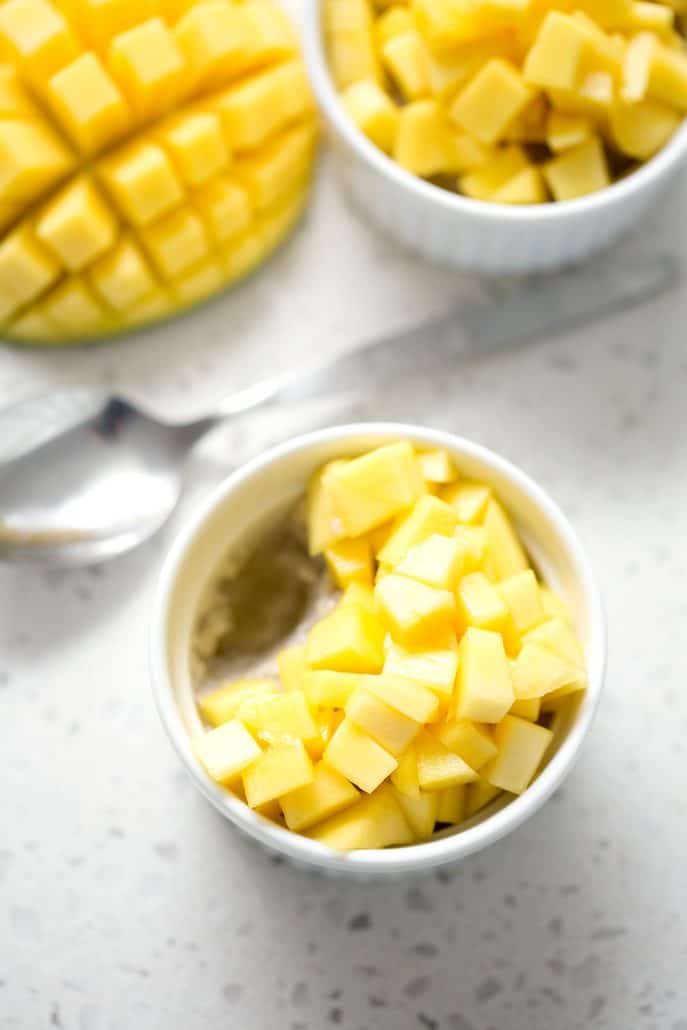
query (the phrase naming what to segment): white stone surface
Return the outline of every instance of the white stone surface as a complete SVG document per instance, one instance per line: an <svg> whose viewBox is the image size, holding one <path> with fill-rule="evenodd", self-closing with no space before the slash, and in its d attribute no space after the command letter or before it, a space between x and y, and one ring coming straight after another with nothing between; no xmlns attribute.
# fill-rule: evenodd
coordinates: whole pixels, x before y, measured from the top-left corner
<svg viewBox="0 0 687 1030"><path fill-rule="evenodd" d="M355 409L364 416L420 421L458 431L503 452L530 472L564 505L588 547L607 599L611 652L607 686L598 721L577 769L553 801L517 834L457 868L422 882L367 886L319 880L279 864L241 840L188 784L159 726L148 687L146 644L151 595L164 549L184 513L152 545L109 565L70 574L0 567L0 1028L81 1030L322 1030L336 1026L357 1030L687 1030L687 871L687 709L685 512L687 508L687 296L682 288L627 313L576 332L454 369L439 379L380 389ZM222 392L392 328L422 320L482 288L395 252L347 211L326 171L309 221L260 276L199 314L134 341L63 354L0 350L0 401L64 380L105 381L179 414L202 409ZM307 425L310 414L287 424L275 419L217 439L196 462L185 508L247 450ZM682 187L631 244L683 254L687 193Z"/></svg>

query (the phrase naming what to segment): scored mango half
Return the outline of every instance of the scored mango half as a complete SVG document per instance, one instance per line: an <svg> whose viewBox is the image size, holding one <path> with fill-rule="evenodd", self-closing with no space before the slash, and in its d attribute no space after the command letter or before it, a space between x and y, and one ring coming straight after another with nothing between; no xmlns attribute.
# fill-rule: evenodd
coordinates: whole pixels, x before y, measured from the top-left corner
<svg viewBox="0 0 687 1030"><path fill-rule="evenodd" d="M306 200L316 137L313 101L294 31L284 13L269 0L0 0L0 335L13 340L55 344L113 333L173 314L243 277L265 259L297 220Z"/></svg>

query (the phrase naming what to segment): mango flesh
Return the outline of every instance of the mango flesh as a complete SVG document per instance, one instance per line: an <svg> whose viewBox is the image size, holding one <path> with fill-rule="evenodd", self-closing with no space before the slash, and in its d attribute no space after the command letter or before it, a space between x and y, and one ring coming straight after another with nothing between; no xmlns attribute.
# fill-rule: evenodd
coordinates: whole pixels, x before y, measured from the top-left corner
<svg viewBox="0 0 687 1030"><path fill-rule="evenodd" d="M274 677L233 681L198 696L198 709L210 730L194 743L199 760L213 779L245 801L257 814L338 851L397 846L428 841L437 827L460 825L504 792L512 796L525 791L545 760L558 716L572 694L586 688L584 655L563 601L538 579L515 524L488 484L463 479L451 456L438 450L422 457L403 440L325 467L313 477L306 502L310 552L324 552L333 586L342 591L334 607L312 625L304 641L287 646L276 656Z"/></svg>
<svg viewBox="0 0 687 1030"><path fill-rule="evenodd" d="M8 0L0 8L0 331L5 338L28 343L57 344L115 333L176 313L240 279L260 264L290 230L305 204L315 141L313 102L294 33L281 10L270 0L212 0L179 4L173 1L75 0L68 5L52 0Z"/></svg>
<svg viewBox="0 0 687 1030"><path fill-rule="evenodd" d="M343 108L358 130L408 172L479 201L520 206L573 200L609 186L658 152L675 133L687 111L687 61L682 0L615 0L606 4L591 0L410 0L390 4L383 0L325 0L325 35L333 81L341 93Z"/></svg>

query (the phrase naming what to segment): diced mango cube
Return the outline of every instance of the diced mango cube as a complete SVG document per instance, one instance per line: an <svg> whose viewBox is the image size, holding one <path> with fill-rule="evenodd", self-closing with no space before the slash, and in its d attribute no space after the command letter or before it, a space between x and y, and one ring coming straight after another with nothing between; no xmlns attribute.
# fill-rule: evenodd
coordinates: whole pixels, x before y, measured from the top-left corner
<svg viewBox="0 0 687 1030"><path fill-rule="evenodd" d="M284 743L276 745L261 753L243 773L242 779L248 805L254 808L313 782L314 776L314 767L302 741L292 743Z"/></svg>
<svg viewBox="0 0 687 1030"><path fill-rule="evenodd" d="M354 724L349 718L345 718L335 732L324 753L324 760L366 793L371 793L394 771L398 763L397 758L371 738L369 734Z"/></svg>
<svg viewBox="0 0 687 1030"><path fill-rule="evenodd" d="M570 622L570 614L564 601L555 592L545 585L540 585L540 596L543 609L548 619L558 618L568 623Z"/></svg>
<svg viewBox="0 0 687 1030"><path fill-rule="evenodd" d="M516 698L520 699L541 698L561 688L571 685L579 684L583 674L578 665L570 664L551 650L535 642L527 641L512 665L512 682Z"/></svg>
<svg viewBox="0 0 687 1030"><path fill-rule="evenodd" d="M455 463L450 454L444 448L439 448L421 453L417 455L423 477L426 482L436 484L449 484L454 482L458 475Z"/></svg>
<svg viewBox="0 0 687 1030"><path fill-rule="evenodd" d="M361 608L371 615L377 615L377 608L372 587L359 581L354 580L345 588L340 601L340 606L356 606Z"/></svg>
<svg viewBox="0 0 687 1030"><path fill-rule="evenodd" d="M478 770L495 755L497 750L488 727L465 719L451 718L433 727L433 733L442 744L460 756L471 768Z"/></svg>
<svg viewBox="0 0 687 1030"><path fill-rule="evenodd" d="M486 149L475 137L458 129L450 120L443 106L433 99L423 99L408 104L400 108L393 156L395 161L408 171L421 176L428 177L442 173L462 173L481 165L488 156Z"/></svg>
<svg viewBox="0 0 687 1030"><path fill-rule="evenodd" d="M185 61L173 33L159 16L138 24L129 30L115 36L109 48L108 61L111 72L118 81L134 110L139 116L147 118L169 109L181 93L184 83Z"/></svg>
<svg viewBox="0 0 687 1030"><path fill-rule="evenodd" d="M572 630L566 617L554 616L527 632L525 636L525 641L535 643L549 649L570 664L579 666L582 670L584 666L584 654L580 643Z"/></svg>
<svg viewBox="0 0 687 1030"><path fill-rule="evenodd" d="M385 676L392 675L411 680L420 684L437 694L441 703L451 698L456 680L458 664L458 651L454 648L420 651L412 651L395 644L387 651L382 672Z"/></svg>
<svg viewBox="0 0 687 1030"><path fill-rule="evenodd" d="M527 105L532 98L532 92L512 65L500 58L494 58L487 63L458 96L450 108L450 117L484 144L493 144L503 137L509 125Z"/></svg>
<svg viewBox="0 0 687 1030"><path fill-rule="evenodd" d="M483 520L488 502L491 496L491 489L487 485L472 481L462 480L444 488L440 494L441 498L455 510L460 523L465 525L479 523Z"/></svg>
<svg viewBox="0 0 687 1030"><path fill-rule="evenodd" d="M651 57L648 86L649 96L663 103L676 108L682 112L687 111L687 57L684 52L678 52L663 45L654 45Z"/></svg>
<svg viewBox="0 0 687 1030"><path fill-rule="evenodd" d="M90 178L83 176L72 181L40 214L36 223L36 235L61 262L64 267L73 270L80 269L97 258L111 247L115 240L118 230L117 222Z"/></svg>
<svg viewBox="0 0 687 1030"><path fill-rule="evenodd" d="M293 691L288 693L277 693L272 696L262 697L252 697L247 704L243 703L238 710L237 715L255 735L258 740L268 744L277 744L293 742L299 740L306 742L313 741L318 735L318 730L304 694L300 691Z"/></svg>
<svg viewBox="0 0 687 1030"><path fill-rule="evenodd" d="M444 641L452 635L455 615L455 605L453 596L448 590L439 590L397 574L390 574L376 584L375 593L381 616L396 642L411 647L432 646L437 640Z"/></svg>
<svg viewBox="0 0 687 1030"><path fill-rule="evenodd" d="M454 785L467 783L477 779L477 773L457 754L446 747L434 736L423 729L416 739L415 750L417 759L418 777L421 790L438 791Z"/></svg>
<svg viewBox="0 0 687 1030"><path fill-rule="evenodd" d="M484 808L503 792L501 788L494 786L481 776L476 782L468 784L466 789L464 819L468 819Z"/></svg>
<svg viewBox="0 0 687 1030"><path fill-rule="evenodd" d="M311 668L353 673L375 673L380 671L384 660L383 640L384 632L382 624L373 616L361 608L351 605L340 607L317 623L310 631L307 644L307 660Z"/></svg>
<svg viewBox="0 0 687 1030"><path fill-rule="evenodd" d="M583 143L592 135L593 129L590 119L583 115L576 115L554 110L552 110L548 118L546 132L546 141L550 149L555 152L563 151Z"/></svg>
<svg viewBox="0 0 687 1030"><path fill-rule="evenodd" d="M181 277L176 279L173 285L174 295L179 301L182 307L197 302L220 287L223 280L222 268L217 261L207 260L194 265L190 271L186 271Z"/></svg>
<svg viewBox="0 0 687 1030"><path fill-rule="evenodd" d="M366 79L379 80L381 75L377 53L374 45L371 3L367 0L332 0L324 6L325 32L330 64L334 80L339 88L344 88L352 83Z"/></svg>
<svg viewBox="0 0 687 1030"><path fill-rule="evenodd" d="M5 48L27 68L38 85L70 61L77 54L77 45L66 20L55 6L45 0L9 0L0 7L0 53Z"/></svg>
<svg viewBox="0 0 687 1030"><path fill-rule="evenodd" d="M327 478L327 486L335 509L347 535L356 536L364 533L413 505L426 490L417 460L411 445L404 441L380 447L331 470Z"/></svg>
<svg viewBox="0 0 687 1030"><path fill-rule="evenodd" d="M658 101L646 100L633 104L619 103L614 106L611 116L611 133L616 144L623 153L639 160L647 160L660 150L677 129L683 119L677 111Z"/></svg>
<svg viewBox="0 0 687 1030"><path fill-rule="evenodd" d="M460 823L464 818L468 785L462 784L456 784L434 793L438 800L438 807L436 815L436 822L455 825Z"/></svg>
<svg viewBox="0 0 687 1030"><path fill-rule="evenodd" d="M295 832L304 832L323 820L332 816L353 804L359 797L359 793L344 776L323 762L318 762L314 768L313 782L282 795L279 800L288 828Z"/></svg>
<svg viewBox="0 0 687 1030"><path fill-rule="evenodd" d="M11 205L30 202L59 181L72 168L72 159L68 151L53 132L43 125L17 120L0 121L0 200Z"/></svg>
<svg viewBox="0 0 687 1030"><path fill-rule="evenodd" d="M59 266L52 256L36 239L28 224L23 224L18 227L0 243L0 277L1 291L12 303L8 306L9 310L24 304L38 296L54 282L59 273Z"/></svg>
<svg viewBox="0 0 687 1030"><path fill-rule="evenodd" d="M211 178L228 164L230 157L218 116L212 113L199 111L177 117L163 132L161 138L170 153L183 181L191 186L197 186Z"/></svg>
<svg viewBox="0 0 687 1030"><path fill-rule="evenodd" d="M208 256L210 245L205 227L200 217L186 206L170 214L141 230L141 239L151 258L163 275L171 277L177 276Z"/></svg>
<svg viewBox="0 0 687 1030"><path fill-rule="evenodd" d="M518 174L529 167L528 158L521 146L509 145L495 151L478 168L459 178L459 185L462 192L469 197L480 200L490 200L494 193L510 181Z"/></svg>
<svg viewBox="0 0 687 1030"><path fill-rule="evenodd" d="M382 150L388 154L393 149L398 122L398 109L386 92L376 82L361 81L349 85L343 92L341 97L342 103L350 118L365 135Z"/></svg>
<svg viewBox="0 0 687 1030"><path fill-rule="evenodd" d="M488 630L503 631L509 616L509 610L503 598L483 572L475 572L464 577L459 584L456 594L456 623L459 633L464 632L468 625Z"/></svg>
<svg viewBox="0 0 687 1030"><path fill-rule="evenodd" d="M41 304L41 312L66 335L81 335L91 334L101 330L107 324L105 312L83 280L77 276L65 280L53 289Z"/></svg>
<svg viewBox="0 0 687 1030"><path fill-rule="evenodd" d="M80 31L93 48L97 50L106 51L110 42L114 37L155 13L158 0L71 0L72 10L78 22Z"/></svg>
<svg viewBox="0 0 687 1030"><path fill-rule="evenodd" d="M36 107L15 68L9 65L0 65L0 118L33 118L37 113Z"/></svg>
<svg viewBox="0 0 687 1030"><path fill-rule="evenodd" d="M540 28L533 46L527 55L523 68L523 75L526 83L543 88L574 89L577 84L586 42L585 29L570 15L556 11L552 11L547 14Z"/></svg>
<svg viewBox="0 0 687 1030"><path fill-rule="evenodd" d="M343 590L354 581L371 585L373 580L373 569L372 556L369 541L362 537L357 537L340 541L325 550L324 555L330 572L337 586Z"/></svg>
<svg viewBox="0 0 687 1030"><path fill-rule="evenodd" d="M183 189L170 161L160 146L143 141L117 152L102 162L100 169L105 184L124 216L135 226L146 226L178 205L183 197Z"/></svg>
<svg viewBox="0 0 687 1030"><path fill-rule="evenodd" d="M544 203L548 198L548 193L542 173L539 167L531 164L528 168L524 169L493 193L490 199L492 203L523 205Z"/></svg>
<svg viewBox="0 0 687 1030"><path fill-rule="evenodd" d="M402 95L409 101L416 100L430 93L429 71L424 43L420 34L413 28L405 32L391 37L381 46L381 58L384 66Z"/></svg>
<svg viewBox="0 0 687 1030"><path fill-rule="evenodd" d="M461 526L457 527L453 534L465 550L464 570L465 574L479 570L485 560L487 541L486 530L481 526Z"/></svg>
<svg viewBox="0 0 687 1030"><path fill-rule="evenodd" d="M309 700L314 705L341 709L345 708L350 697L359 684L360 674L323 670L313 670L306 674L304 689Z"/></svg>
<svg viewBox="0 0 687 1030"><path fill-rule="evenodd" d="M216 727L232 720L243 703L250 698L263 698L274 695L276 691L274 683L270 680L257 678L232 681L208 693L200 695L197 700L198 708L205 721Z"/></svg>
<svg viewBox="0 0 687 1030"><path fill-rule="evenodd" d="M270 138L313 110L313 100L309 84L302 62L294 60L263 71L231 88L215 98L214 105L223 122L230 145L235 151L242 151L261 146Z"/></svg>
<svg viewBox="0 0 687 1030"><path fill-rule="evenodd" d="M317 728L317 736L305 742L312 759L320 759L334 734L344 717L344 712L331 708L322 708L316 710L313 717Z"/></svg>
<svg viewBox="0 0 687 1030"><path fill-rule="evenodd" d="M236 236L249 226L252 211L250 199L246 190L237 184L223 178L220 178L194 193L194 202L206 222L215 241L220 244Z"/></svg>
<svg viewBox="0 0 687 1030"><path fill-rule="evenodd" d="M488 723L497 723L506 715L515 699L508 662L500 634L470 626L460 642L455 715L459 718Z"/></svg>
<svg viewBox="0 0 687 1030"><path fill-rule="evenodd" d="M436 718L439 710L439 700L434 692L416 681L386 673L375 676L368 675L360 677L360 685L367 691L410 719L423 724L431 722Z"/></svg>
<svg viewBox="0 0 687 1030"><path fill-rule="evenodd" d="M259 746L243 724L237 720L230 720L193 741L196 754L209 776L219 784L226 784L241 773L262 754Z"/></svg>
<svg viewBox="0 0 687 1030"><path fill-rule="evenodd" d="M423 841L429 839L432 835L437 818L441 795L441 791L423 791L416 797L411 797L396 789L396 798L417 841Z"/></svg>
<svg viewBox="0 0 687 1030"><path fill-rule="evenodd" d="M404 558L410 548L419 544L434 534L438 534L450 537L454 532L458 524L457 514L444 502L430 495L425 495L418 500L411 512L403 517L391 534L377 556L379 562L386 565L395 566Z"/></svg>
<svg viewBox="0 0 687 1030"><path fill-rule="evenodd" d="M383 14L376 19L374 26L375 37L378 48L395 36L413 29L415 25L411 11L408 7L394 4Z"/></svg>
<svg viewBox="0 0 687 1030"><path fill-rule="evenodd" d="M524 549L507 513L501 504L493 497L488 503L484 521L486 536L485 570L492 579L499 581L525 570L530 567Z"/></svg>
<svg viewBox="0 0 687 1030"><path fill-rule="evenodd" d="M611 181L606 159L602 145L598 137L594 136L578 146L570 149L546 164L543 168L543 173L554 198L559 201L571 200L605 188Z"/></svg>
<svg viewBox="0 0 687 1030"><path fill-rule="evenodd" d="M175 28L176 39L190 69L190 73L197 88L217 85L228 78L239 75L244 69L250 48L250 29L239 4L235 5L223 0L210 0L204 3L195 5L180 19Z"/></svg>
<svg viewBox="0 0 687 1030"><path fill-rule="evenodd" d="M46 96L54 113L79 148L89 154L96 152L123 134L131 120L131 115L123 96L99 59L94 53L86 52L51 77L46 86Z"/></svg>
<svg viewBox="0 0 687 1030"><path fill-rule="evenodd" d="M530 699L517 699L511 707L509 714L525 719L532 722L538 722L541 711L541 698L532 698Z"/></svg>
<svg viewBox="0 0 687 1030"><path fill-rule="evenodd" d="M296 644L279 651L276 658L281 683L284 691L288 692L298 689L304 689L305 676L308 670L305 644Z"/></svg>
<svg viewBox="0 0 687 1030"><path fill-rule="evenodd" d="M541 595L538 582L533 571L529 569L501 581L496 588L506 604L516 630L521 635L536 626L544 620L546 616L541 600Z"/></svg>
<svg viewBox="0 0 687 1030"><path fill-rule="evenodd" d="M411 743L400 758L397 768L391 774L390 779L396 790L411 798L419 798L420 792L417 765L417 758L414 745Z"/></svg>
<svg viewBox="0 0 687 1030"><path fill-rule="evenodd" d="M395 569L398 574L439 589L453 591L464 569L465 549L455 537L448 537L434 534L426 540L410 548L405 556Z"/></svg>
<svg viewBox="0 0 687 1030"><path fill-rule="evenodd" d="M314 840L334 849L343 851L412 844L414 840L413 833L398 802L396 794L390 784L383 784L372 794L362 799L342 812L319 824L309 835Z"/></svg>
<svg viewBox="0 0 687 1030"><path fill-rule="evenodd" d="M263 211L275 204L303 183L312 160L316 135L313 125L307 124L290 128L271 141L237 161L234 166L235 175L247 189L258 211Z"/></svg>
<svg viewBox="0 0 687 1030"><path fill-rule="evenodd" d="M553 736L551 731L543 727L508 714L494 730L494 740L498 749L498 754L482 771L482 775L491 785L515 794L522 794L531 781L541 762Z"/></svg>
<svg viewBox="0 0 687 1030"><path fill-rule="evenodd" d="M346 717L394 756L399 757L403 753L419 730L419 723L402 714L369 691L360 685L351 696L346 706Z"/></svg>
<svg viewBox="0 0 687 1030"><path fill-rule="evenodd" d="M282 9L274 4L263 0L248 0L241 5L249 41L244 60L244 68L255 68L282 60L293 54L298 44L297 37L289 20Z"/></svg>
<svg viewBox="0 0 687 1030"><path fill-rule="evenodd" d="M98 294L115 310L124 312L154 291L155 280L146 261L137 245L130 238L122 238L111 252L106 254L89 268L89 279Z"/></svg>
<svg viewBox="0 0 687 1030"><path fill-rule="evenodd" d="M327 547L343 538L347 534L334 506L334 501L329 486L331 476L336 468L345 463L345 459L328 463L321 469L315 472L308 483L307 498L308 539L309 553L315 555L323 552Z"/></svg>

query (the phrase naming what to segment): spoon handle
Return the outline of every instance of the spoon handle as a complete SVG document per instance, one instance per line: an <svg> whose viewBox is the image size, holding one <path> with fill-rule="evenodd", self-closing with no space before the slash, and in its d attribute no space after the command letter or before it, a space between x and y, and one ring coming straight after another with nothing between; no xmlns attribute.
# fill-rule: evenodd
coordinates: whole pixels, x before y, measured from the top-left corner
<svg viewBox="0 0 687 1030"><path fill-rule="evenodd" d="M404 376L422 376L444 372L455 363L494 354L622 311L645 302L676 285L680 274L677 257L664 253L610 259L606 257L581 268L525 280L511 280L490 287L488 300L460 306L434 320L393 335L373 341L327 363L293 375L264 380L225 399L207 425L273 404L296 403L312 399L346 394L359 395L374 383Z"/></svg>

